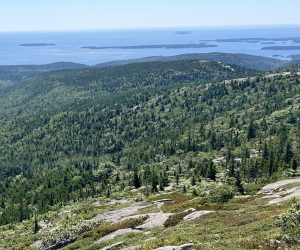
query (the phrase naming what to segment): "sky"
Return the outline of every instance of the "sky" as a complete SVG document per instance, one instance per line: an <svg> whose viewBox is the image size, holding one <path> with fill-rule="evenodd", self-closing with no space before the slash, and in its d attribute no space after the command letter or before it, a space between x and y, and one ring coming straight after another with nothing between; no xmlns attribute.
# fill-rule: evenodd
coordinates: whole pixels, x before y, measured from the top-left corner
<svg viewBox="0 0 300 250"><path fill-rule="evenodd" d="M300 24L300 17L298 13L300 8L300 0L236 0L8 0L1 0L0 31L75 30L112 29L158 28L173 27L235 26L252 25L261 25Z"/></svg>

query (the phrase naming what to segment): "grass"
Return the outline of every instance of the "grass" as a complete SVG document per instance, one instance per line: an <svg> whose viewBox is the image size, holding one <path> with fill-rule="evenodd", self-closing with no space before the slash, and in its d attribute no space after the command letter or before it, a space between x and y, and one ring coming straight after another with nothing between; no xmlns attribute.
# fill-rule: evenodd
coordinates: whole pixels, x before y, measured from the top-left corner
<svg viewBox="0 0 300 250"><path fill-rule="evenodd" d="M153 229L147 235L145 232L137 233L132 233L119 236L112 240L98 244L93 243L101 237L98 233L107 232L106 230L98 229L88 233L88 237L81 237L82 239L61 249L64 250L74 250L78 249L93 250L100 249L118 242L122 242L122 246L117 249L141 245L140 250L148 250L166 246L177 246L191 242L195 244L194 249L230 250L234 248L235 250L254 249L271 249L269 239L277 239L280 234L279 228L274 223L273 216L285 212L288 208L288 203L269 205L263 205L265 199L261 195L244 198L236 198L222 205L221 209L215 211L215 213L207 214L191 221L182 221L182 211L178 212L179 221L169 227L158 227ZM161 208L172 210L176 210L180 206L179 210L186 209L187 206L194 207L198 205L201 207L209 206L209 204L203 204L203 200L199 199L193 200L186 200L179 195L175 196L180 199L166 203ZM153 205L139 211L142 215L156 210L157 208ZM111 224L104 226L116 229L121 227ZM128 224L120 226L131 227ZM98 231L97 236L93 232Z"/></svg>
<svg viewBox="0 0 300 250"><path fill-rule="evenodd" d="M290 183L280 187L281 188L285 189L289 189L300 186L300 182L293 182L295 183Z"/></svg>
<svg viewBox="0 0 300 250"><path fill-rule="evenodd" d="M156 213L160 212L160 209L155 205L150 205L150 206L140 209L139 211L134 214L135 215L141 215L151 213Z"/></svg>
<svg viewBox="0 0 300 250"><path fill-rule="evenodd" d="M148 216L143 216L143 217L131 219L127 219L118 223L111 224L98 227L92 230L81 234L77 237L77 241L84 239L84 238L93 237L94 239L103 237L107 235L120 229L130 228L134 228L139 225L143 223L147 218L148 220Z"/></svg>

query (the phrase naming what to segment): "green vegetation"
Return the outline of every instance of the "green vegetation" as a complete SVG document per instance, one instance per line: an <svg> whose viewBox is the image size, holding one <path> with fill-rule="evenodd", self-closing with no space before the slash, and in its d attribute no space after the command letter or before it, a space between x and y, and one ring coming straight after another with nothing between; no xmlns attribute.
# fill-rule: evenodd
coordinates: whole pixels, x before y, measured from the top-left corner
<svg viewBox="0 0 300 250"><path fill-rule="evenodd" d="M258 70L268 71L272 70L277 69L284 66L287 62L277 59L259 56L245 54L235 53L237 54L230 53L226 53L215 52L211 53L191 53L173 56L160 56L140 58L138 59L123 60L108 62L95 65L94 67L105 67L121 65L134 63L149 62L159 61L164 62L174 61L181 60L193 60L197 59L200 60L217 61L225 63L233 64L242 67ZM294 57L293 60L298 58Z"/></svg>
<svg viewBox="0 0 300 250"><path fill-rule="evenodd" d="M68 69L83 68L85 68L90 67L86 65L68 62L56 62L58 63L54 63L42 65L12 65L6 66L0 65L0 88L4 88L29 79L41 74L42 74L48 71Z"/></svg>
<svg viewBox="0 0 300 250"><path fill-rule="evenodd" d="M214 62L206 62L197 60L187 61L165 62L157 62L127 65L105 68L92 68L68 70L49 72L25 82L3 89L0 93L0 111L9 116L16 115L20 116L29 113L55 108L59 108L64 105L85 99L107 96L119 92L125 92L131 90L155 88L184 84L201 84L218 81L224 79L246 76L252 76L258 73L257 71L243 68L234 65L230 65Z"/></svg>
<svg viewBox="0 0 300 250"><path fill-rule="evenodd" d="M222 63L187 60L186 61L142 63L106 68L94 68L49 72L25 82L7 88L0 93L0 99L2 119L0 125L0 246L4 249L24 249L41 238L49 246L57 244L57 239L75 241L65 249L96 249L122 240L124 248L140 243L142 250L173 244L178 245L192 241L197 249L232 249L233 244L238 249L255 249L272 245L274 239L281 241L282 246L296 244L298 232L282 222L295 217L299 210L296 205L285 214L290 205L286 203L267 205L270 199L253 195L266 184L285 178L299 176L300 124L299 118L300 102L300 78L297 65L285 69L289 74L265 75L260 72ZM165 223L165 227L154 228L149 235L140 233L119 236L108 243L93 244L96 240L119 229L134 228L146 219L137 217L107 225L101 220L97 220L99 214L141 202L147 207L134 212L135 216L159 212L174 213ZM189 209L217 211L189 222L182 219ZM159 206L155 207L149 203L161 199L172 199ZM244 198L245 193L251 197ZM41 227L47 222L47 227ZM45 223L39 224L42 219Z"/></svg>
<svg viewBox="0 0 300 250"><path fill-rule="evenodd" d="M81 240L85 238L92 237L97 238L102 237L120 229L131 228L133 228L132 229L141 224L149 217L145 216L140 218L134 219L129 219L122 221L121 222L109 225L105 225L100 227L98 227L92 230L79 235L77 239L77 240Z"/></svg>

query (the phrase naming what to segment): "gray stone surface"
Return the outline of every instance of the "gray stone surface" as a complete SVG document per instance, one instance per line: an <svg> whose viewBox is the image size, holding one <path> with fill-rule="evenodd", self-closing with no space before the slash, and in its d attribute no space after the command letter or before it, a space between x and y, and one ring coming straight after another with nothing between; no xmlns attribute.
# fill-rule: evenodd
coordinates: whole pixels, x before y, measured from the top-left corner
<svg viewBox="0 0 300 250"><path fill-rule="evenodd" d="M185 244L180 246L169 246L161 247L153 250L187 250L193 247L195 245L192 243L187 243L189 244Z"/></svg>
<svg viewBox="0 0 300 250"><path fill-rule="evenodd" d="M293 197L300 197L300 186L296 187L286 190L279 187L289 184L297 182L300 182L300 181L299 177L298 179L290 179L279 181L265 186L257 193L259 194L263 194L267 195L262 198L266 198L271 199L268 204L273 204L285 201Z"/></svg>
<svg viewBox="0 0 300 250"><path fill-rule="evenodd" d="M190 208L183 211L184 212L189 212L187 211L195 212L197 210L194 208Z"/></svg>
<svg viewBox="0 0 300 250"><path fill-rule="evenodd" d="M118 249L121 244L122 246L122 242L118 242L109 246L107 246L101 249L102 250L106 250L110 249L111 250Z"/></svg>
<svg viewBox="0 0 300 250"><path fill-rule="evenodd" d="M105 221L110 222L114 223L118 222L124 218L125 218L135 213L140 209L144 208L147 206L137 205L133 205L135 206L131 206L124 208L116 210L108 211L98 215L92 219L90 220L95 220L102 219L107 220Z"/></svg>
<svg viewBox="0 0 300 250"><path fill-rule="evenodd" d="M43 229L48 227L48 223L49 222L42 220L38 222L38 225L42 227Z"/></svg>
<svg viewBox="0 0 300 250"><path fill-rule="evenodd" d="M194 212L184 217L183 220L186 221L195 219L204 215L207 214L214 212L215 211L196 211L198 212Z"/></svg>
<svg viewBox="0 0 300 250"><path fill-rule="evenodd" d="M160 199L162 200L157 200L152 202L152 204L154 204L164 202L169 202L173 200L171 199Z"/></svg>
<svg viewBox="0 0 300 250"><path fill-rule="evenodd" d="M149 218L149 219L146 220L145 223L137 227L136 228L136 229L141 230L147 229L151 229L158 226L162 226L172 213L166 213L160 212L158 213L152 213L148 214Z"/></svg>
<svg viewBox="0 0 300 250"><path fill-rule="evenodd" d="M57 214L59 215L57 216L66 215L69 217L73 216L72 215L71 211L70 210L67 210L63 211Z"/></svg>
<svg viewBox="0 0 300 250"><path fill-rule="evenodd" d="M136 245L138 246L133 246L126 248L120 249L123 250L133 250L141 247L141 245Z"/></svg>
<svg viewBox="0 0 300 250"><path fill-rule="evenodd" d="M258 194L271 194L278 190L280 187L285 185L297 182L300 182L300 178L296 178L298 179L289 179L280 181L270 184L267 185L262 188L263 189L259 191Z"/></svg>
<svg viewBox="0 0 300 250"><path fill-rule="evenodd" d="M111 240L117 237L118 236L123 235L129 233L136 233L141 231L137 230L134 230L130 228L126 228L128 229L121 229L114 232L102 238L95 242L97 244L110 240Z"/></svg>
<svg viewBox="0 0 300 250"><path fill-rule="evenodd" d="M29 246L31 247L35 247L39 249L43 247L43 241L41 240L39 240L35 242L31 245Z"/></svg>

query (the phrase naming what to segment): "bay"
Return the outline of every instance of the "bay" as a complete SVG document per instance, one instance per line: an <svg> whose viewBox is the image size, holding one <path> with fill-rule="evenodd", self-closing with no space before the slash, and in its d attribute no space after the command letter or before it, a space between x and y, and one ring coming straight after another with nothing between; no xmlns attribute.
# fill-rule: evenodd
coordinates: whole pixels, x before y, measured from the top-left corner
<svg viewBox="0 0 300 250"><path fill-rule="evenodd" d="M89 46L102 47L148 45L179 44L193 44L198 43L202 40L230 39L241 38L275 38L300 37L300 25L292 26L256 27L207 27L197 28L193 27L185 28L176 28L132 30L99 30L77 31L51 31L29 32L0 32L0 65L42 64L64 61L82 63L89 65L117 60L123 60L139 58L151 56L170 56L188 53L208 53L212 52L243 53L271 57L275 54L280 55L285 57L291 54L300 54L300 50L288 51L283 51L261 50L267 44L243 42L223 42L209 41L208 44L215 44L219 47L201 48L191 48L169 49L160 48L156 49L113 49L97 50L83 49L80 47ZM297 43L289 42L277 41L271 46L284 46L297 45ZM22 44L56 44L52 46L19 46Z"/></svg>

